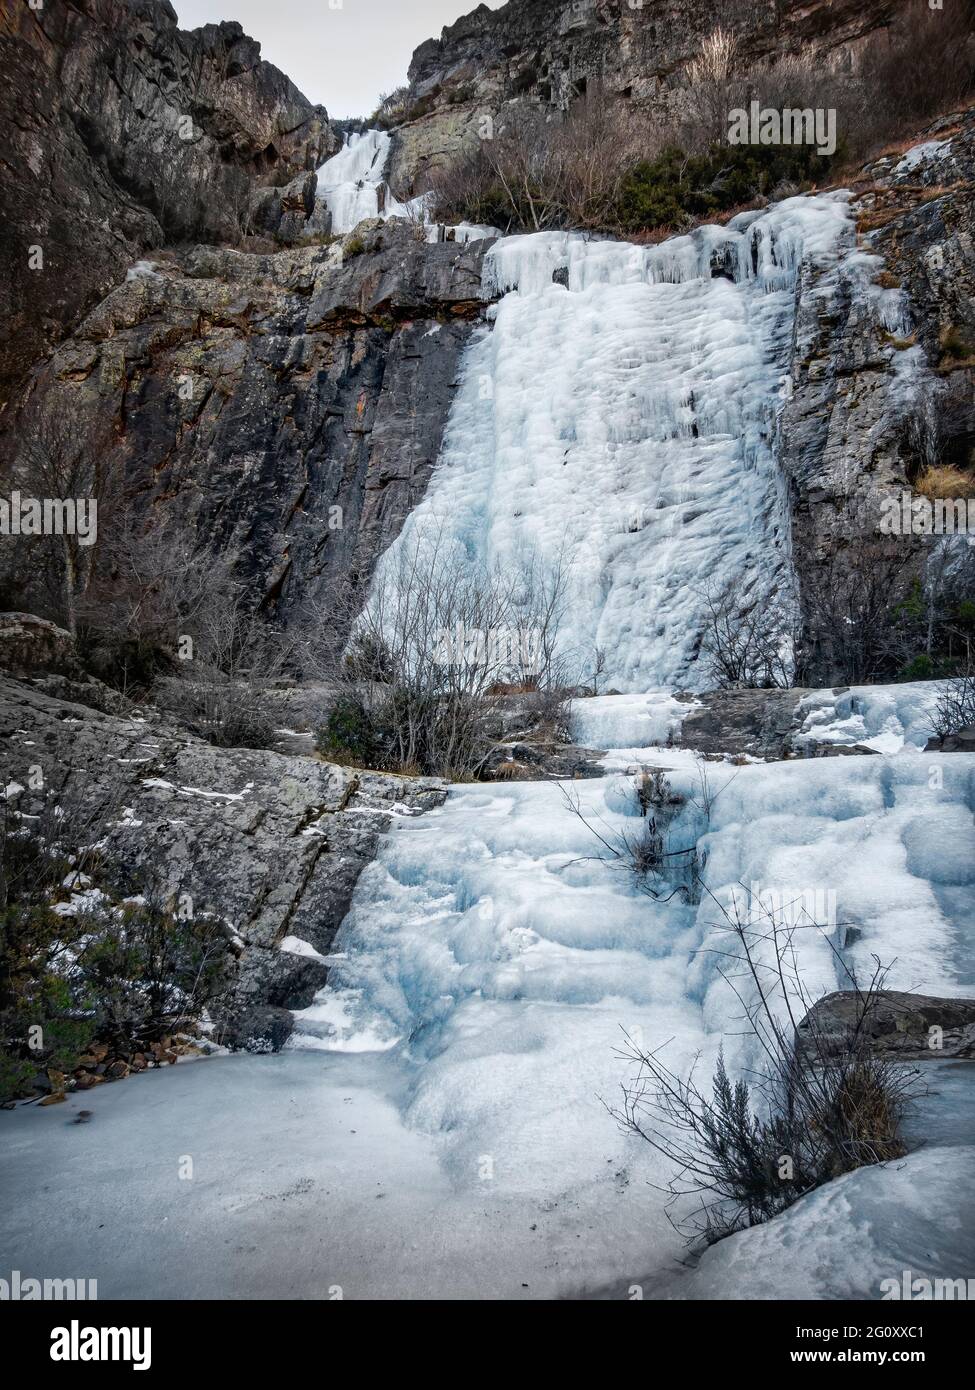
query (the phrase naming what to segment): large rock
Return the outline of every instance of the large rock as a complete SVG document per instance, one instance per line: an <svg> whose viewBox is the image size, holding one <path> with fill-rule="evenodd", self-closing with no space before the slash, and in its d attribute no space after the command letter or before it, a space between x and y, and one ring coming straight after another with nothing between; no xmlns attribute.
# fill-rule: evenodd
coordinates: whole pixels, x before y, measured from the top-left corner
<svg viewBox="0 0 975 1390"><path fill-rule="evenodd" d="M372 857L392 814L417 814L442 802L446 794L439 782L352 771L316 760L257 750L216 749L156 717L114 716L48 696L31 685L0 679L0 782L16 811L37 815L48 796L71 807L65 823L83 825L86 844L95 834L102 846L97 886L118 895L141 892L148 884L164 894L190 894L194 913L212 913L225 920L236 941L235 992L218 1016L220 1038L234 1045L279 1046L289 1030L290 1010L307 1006L328 975L325 956L347 911L359 874Z"/></svg>
<svg viewBox="0 0 975 1390"><path fill-rule="evenodd" d="M710 755L740 755L776 759L791 755L791 736L795 732L798 706L809 691L798 689L772 690L731 689L701 694L694 697L696 704L682 721L680 739L682 746Z"/></svg>
<svg viewBox="0 0 975 1390"><path fill-rule="evenodd" d="M0 404L30 365L121 278L138 253L167 241L238 239L254 186L284 184L314 168L338 146L324 109L312 105L280 71L260 59L260 46L232 22L182 33L168 0L61 0L32 8L20 0L0 11L0 118L4 131L4 157L0 165L0 198L4 211L0 251L0 315L5 329L0 356Z"/></svg>
<svg viewBox="0 0 975 1390"><path fill-rule="evenodd" d="M903 992L881 990L871 997L866 1007L854 992L836 992L818 1000L797 1028L798 1040L822 1054L846 1052L853 1036L865 1038L873 1055L893 1060L931 1060L975 1057L975 1000L960 998L945 999Z"/></svg>
<svg viewBox="0 0 975 1390"><path fill-rule="evenodd" d="M78 672L78 663L73 640L70 633L50 622L30 614L15 612L0 613L0 671L17 678L28 677L47 672L74 674Z"/></svg>

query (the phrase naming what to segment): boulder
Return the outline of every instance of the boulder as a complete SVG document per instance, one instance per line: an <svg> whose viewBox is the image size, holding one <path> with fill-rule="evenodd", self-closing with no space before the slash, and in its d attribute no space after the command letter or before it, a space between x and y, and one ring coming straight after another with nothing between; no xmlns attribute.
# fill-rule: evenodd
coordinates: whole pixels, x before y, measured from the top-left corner
<svg viewBox="0 0 975 1390"><path fill-rule="evenodd" d="M748 754L755 757L780 758L791 752L791 736L799 703L808 692L802 689L731 689L697 695L701 707L692 709L682 721L680 745L708 755L725 755Z"/></svg>
<svg viewBox="0 0 975 1390"><path fill-rule="evenodd" d="M932 737L925 746L925 751L951 752L962 752L975 753L975 725L969 725L942 739Z"/></svg>
<svg viewBox="0 0 975 1390"><path fill-rule="evenodd" d="M52 672L75 675L80 673L73 637L67 631L48 621L29 613L5 612L0 614L0 671L17 678L24 678Z"/></svg>
<svg viewBox="0 0 975 1390"><path fill-rule="evenodd" d="M875 995L865 1017L859 1024L860 1035L866 1037L873 1055L894 1060L931 1060L975 1057L975 999L934 997L911 993L883 990ZM861 1014L858 998L851 990L827 995L815 1004L798 1027L797 1036L800 1043L816 1039L815 1047L839 1054L844 1051Z"/></svg>

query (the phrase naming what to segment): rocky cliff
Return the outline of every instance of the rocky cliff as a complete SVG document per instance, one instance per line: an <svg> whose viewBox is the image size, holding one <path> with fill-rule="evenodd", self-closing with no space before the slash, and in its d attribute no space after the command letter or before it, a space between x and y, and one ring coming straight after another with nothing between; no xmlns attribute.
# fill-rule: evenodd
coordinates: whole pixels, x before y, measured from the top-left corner
<svg viewBox="0 0 975 1390"><path fill-rule="evenodd" d="M423 244L405 222L365 226L345 243L259 254L205 247L166 253L114 289L34 374L25 400L12 410L3 446L13 460L45 422L70 421L72 433L109 441L108 448L141 512L235 563L256 609L284 623L302 603L328 611L342 582L352 574L364 579L421 495L436 460L461 351L481 310L480 263L486 244Z"/></svg>
<svg viewBox="0 0 975 1390"><path fill-rule="evenodd" d="M709 0L675 4L670 0L512 0L497 11L482 5L417 48L410 64L406 122L397 131L389 178L396 194L421 188L429 169L448 160L465 142L473 139L484 111L496 113L512 102L525 101L558 110L599 82L607 95L638 109L665 115L680 108L686 82L684 70L718 22L738 35L740 61L750 67L801 52L833 68L850 64L860 44L886 25L902 0L812 0L743 0L716 8Z"/></svg>
<svg viewBox="0 0 975 1390"><path fill-rule="evenodd" d="M0 245L0 316L5 328L0 356L0 405L15 382L87 310L123 278L126 269L143 250L176 241L237 240L255 186L284 184L317 166L337 145L324 108L312 106L284 75L260 58L260 47L233 22L181 33L169 0L60 0L35 8L16 0L0 12L0 119L4 132L4 157L0 167L0 203L4 208Z"/></svg>
<svg viewBox="0 0 975 1390"><path fill-rule="evenodd" d="M792 393L781 416L779 458L791 488L793 554L807 623L814 589L849 581L860 566L864 586L871 575L857 551L863 537L877 533L882 499L908 491L926 464L970 465L975 446L975 237L975 111L946 116L920 135L912 152L887 155L867 166L852 187L857 252L832 273L805 268L799 276L791 374ZM842 678L826 649L812 649L806 678L823 685ZM907 536L920 562L923 538Z"/></svg>

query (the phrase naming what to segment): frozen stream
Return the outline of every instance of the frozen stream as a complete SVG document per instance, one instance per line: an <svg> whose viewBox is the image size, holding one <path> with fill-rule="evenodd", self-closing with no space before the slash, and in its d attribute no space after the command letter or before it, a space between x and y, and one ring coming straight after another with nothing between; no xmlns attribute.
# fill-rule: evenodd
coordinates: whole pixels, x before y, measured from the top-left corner
<svg viewBox="0 0 975 1390"><path fill-rule="evenodd" d="M649 1146L621 1134L599 1099L614 1100L627 1067L615 1053L622 1027L651 1047L665 1042L670 1066L711 1068L721 1042L734 1069L747 1064L731 1002L707 952L714 913L636 895L626 877L591 861L592 841L555 783L458 787L437 813L397 820L361 883L335 948L342 957L320 998L300 1019L294 1048L277 1057L218 1058L144 1076L44 1110L29 1106L3 1118L4 1258L10 1267L99 1278L101 1293L175 1296L354 1297L627 1297L634 1284L653 1297L878 1297L879 1280L904 1268L954 1278L973 1267L975 1141L970 1064L932 1064L936 1084L912 1123L927 1145L900 1164L860 1171L806 1199L777 1221L719 1244L690 1272L655 1187L667 1174ZM972 973L971 889L975 873L975 757L920 755L912 748L898 756L827 759L755 766L710 765L717 796L709 829L689 800L677 826L707 847L709 884L833 885L844 924L858 927L848 959L895 958L892 986L963 995ZM632 777L619 770L572 786L605 829L634 822ZM673 787L694 796L698 765L678 749L629 750L607 758L613 766L642 761L667 766ZM814 993L837 986L837 964L821 940L811 938L802 960ZM603 718L631 735L641 727L632 699L627 719L618 701ZM643 716L665 720L668 703L655 698ZM70 1123L82 1107L94 1111L90 1124Z"/></svg>

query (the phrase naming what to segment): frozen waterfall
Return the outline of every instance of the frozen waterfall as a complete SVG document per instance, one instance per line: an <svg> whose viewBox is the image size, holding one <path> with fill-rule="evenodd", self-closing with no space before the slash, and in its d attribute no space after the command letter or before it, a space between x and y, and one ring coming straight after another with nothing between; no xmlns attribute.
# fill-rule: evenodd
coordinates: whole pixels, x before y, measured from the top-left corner
<svg viewBox="0 0 975 1390"><path fill-rule="evenodd" d="M757 597L773 587L792 598L787 497L774 449L778 416L785 396L798 269L804 258L826 264L854 246L846 193L788 199L765 213L746 212L729 223L647 247L559 232L504 238L489 250L485 266L486 289L503 295L468 350L440 458L427 492L383 562L392 576L400 548L429 543L432 534L460 568L518 564L529 554L550 568L563 561L570 589L563 652L582 678L597 648L606 653L606 682L626 692L669 686L707 687L707 675L696 667L706 595L729 587Z"/></svg>

